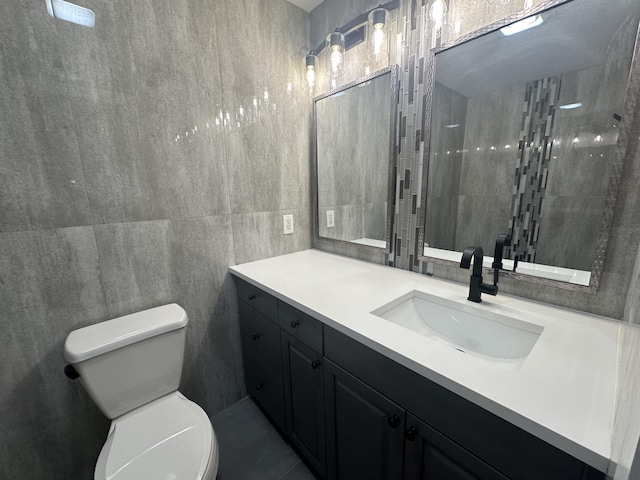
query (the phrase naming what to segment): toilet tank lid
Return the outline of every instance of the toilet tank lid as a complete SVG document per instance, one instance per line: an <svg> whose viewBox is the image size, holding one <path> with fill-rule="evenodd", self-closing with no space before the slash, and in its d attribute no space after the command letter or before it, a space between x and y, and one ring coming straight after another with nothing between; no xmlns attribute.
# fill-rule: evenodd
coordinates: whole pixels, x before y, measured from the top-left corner
<svg viewBox="0 0 640 480"><path fill-rule="evenodd" d="M65 359L71 363L77 363L161 334L185 327L188 322L187 314L183 308L174 303L138 312L78 329L70 333L65 341L64 352Z"/></svg>

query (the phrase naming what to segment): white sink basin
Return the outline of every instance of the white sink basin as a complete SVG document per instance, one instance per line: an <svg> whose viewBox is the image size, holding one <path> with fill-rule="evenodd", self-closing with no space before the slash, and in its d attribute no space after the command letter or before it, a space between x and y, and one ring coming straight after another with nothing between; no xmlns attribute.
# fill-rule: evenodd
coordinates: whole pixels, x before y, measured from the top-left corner
<svg viewBox="0 0 640 480"><path fill-rule="evenodd" d="M543 327L530 323L490 312L471 305L464 305L418 291L413 291L377 309L371 313L422 335L439 340L461 351L492 359L507 360L522 360L529 354L542 332Z"/></svg>

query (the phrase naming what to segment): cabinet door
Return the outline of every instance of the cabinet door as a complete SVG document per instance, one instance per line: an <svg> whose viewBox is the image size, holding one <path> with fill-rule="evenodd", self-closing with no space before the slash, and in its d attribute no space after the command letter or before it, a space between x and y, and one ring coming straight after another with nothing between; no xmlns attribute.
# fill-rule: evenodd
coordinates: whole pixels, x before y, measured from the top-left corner
<svg viewBox="0 0 640 480"><path fill-rule="evenodd" d="M325 400L327 420L327 479L346 480L360 479L375 480L397 480L402 478L402 467L405 411L385 397L325 358Z"/></svg>
<svg viewBox="0 0 640 480"><path fill-rule="evenodd" d="M410 414L407 414L407 420L405 452L405 480L508 480L506 477L431 427Z"/></svg>
<svg viewBox="0 0 640 480"><path fill-rule="evenodd" d="M323 384L323 362L322 355L291 336L283 332L281 337L284 363L283 367L287 426L287 431L295 445L299 447L305 456L318 472L324 475L325 461L324 405Z"/></svg>

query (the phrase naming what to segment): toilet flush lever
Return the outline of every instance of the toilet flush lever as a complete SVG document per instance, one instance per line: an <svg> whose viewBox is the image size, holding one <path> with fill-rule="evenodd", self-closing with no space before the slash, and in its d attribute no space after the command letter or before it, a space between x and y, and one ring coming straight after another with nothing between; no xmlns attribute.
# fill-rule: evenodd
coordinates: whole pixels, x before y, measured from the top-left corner
<svg viewBox="0 0 640 480"><path fill-rule="evenodd" d="M72 365L66 365L64 369L64 372L66 376L70 379L74 380L80 377L79 373L78 373Z"/></svg>

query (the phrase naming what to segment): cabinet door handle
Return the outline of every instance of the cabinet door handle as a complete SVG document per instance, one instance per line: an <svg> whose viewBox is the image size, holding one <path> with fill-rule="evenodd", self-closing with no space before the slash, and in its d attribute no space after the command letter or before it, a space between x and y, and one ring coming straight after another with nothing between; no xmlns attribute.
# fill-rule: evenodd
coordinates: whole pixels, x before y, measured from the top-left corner
<svg viewBox="0 0 640 480"><path fill-rule="evenodd" d="M257 383L255 387L258 391L262 389L264 385L262 384L264 383Z"/></svg>
<svg viewBox="0 0 640 480"><path fill-rule="evenodd" d="M314 370L318 368L321 364L321 362L317 360L311 362L311 366Z"/></svg>
<svg viewBox="0 0 640 480"><path fill-rule="evenodd" d="M258 334L253 334L252 336L251 334L251 339L255 341L259 339L260 337L260 335Z"/></svg>
<svg viewBox="0 0 640 480"><path fill-rule="evenodd" d="M406 432L405 436L408 441L413 441L417 438L418 432L418 430L413 426L411 426Z"/></svg>
<svg viewBox="0 0 640 480"><path fill-rule="evenodd" d="M300 324L301 323L297 320L294 320L290 322L291 328L297 328Z"/></svg>
<svg viewBox="0 0 640 480"><path fill-rule="evenodd" d="M400 417L394 414L388 417L388 419L387 424L388 422L389 427L394 428L395 428L399 425L400 421Z"/></svg>
<svg viewBox="0 0 640 480"><path fill-rule="evenodd" d="M249 301L256 299L256 294L249 294L248 296L248 300L251 300Z"/></svg>

